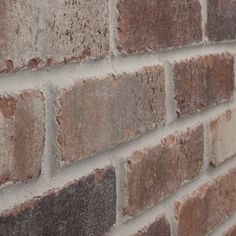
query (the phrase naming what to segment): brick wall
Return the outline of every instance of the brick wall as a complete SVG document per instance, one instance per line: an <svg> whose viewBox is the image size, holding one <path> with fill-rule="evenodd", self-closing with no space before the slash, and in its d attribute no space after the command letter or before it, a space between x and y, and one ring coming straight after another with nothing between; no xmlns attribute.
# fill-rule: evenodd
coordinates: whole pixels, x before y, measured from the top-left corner
<svg viewBox="0 0 236 236"><path fill-rule="evenodd" d="M236 117L235 83L236 63L236 0L29 0L0 0L0 236L42 236L46 235L91 236L193 236L216 235L236 236Z"/></svg>

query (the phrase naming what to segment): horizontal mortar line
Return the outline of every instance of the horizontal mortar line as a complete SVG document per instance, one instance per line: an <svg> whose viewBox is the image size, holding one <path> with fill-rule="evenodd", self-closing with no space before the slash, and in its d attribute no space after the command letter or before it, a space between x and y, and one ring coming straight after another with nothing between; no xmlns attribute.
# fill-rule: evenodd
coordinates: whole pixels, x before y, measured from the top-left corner
<svg viewBox="0 0 236 236"><path fill-rule="evenodd" d="M94 60L77 63L73 63L65 65L57 66L47 69L41 69L34 71L21 71L17 73L13 73L0 76L0 91L19 91L20 89L29 88L40 87L49 82L50 81L56 86L63 88L65 86L69 86L78 80L94 77L99 78L103 78L111 73L116 74L124 72L133 72L136 70L145 66L150 66L164 63L168 61L172 62L198 56L225 52L236 53L236 40L231 42L225 42L210 44L193 45L191 46L154 53L147 53L132 55L119 55L109 58L108 57L102 60Z"/></svg>
<svg viewBox="0 0 236 236"><path fill-rule="evenodd" d="M231 218L226 219L223 223L217 226L209 235L210 236L221 236L223 235L233 227L235 227L236 225L236 213L234 214L230 217Z"/></svg>
<svg viewBox="0 0 236 236"><path fill-rule="evenodd" d="M210 175L206 173L201 174L196 178L192 181L186 183L181 186L172 194L168 197L163 199L159 202L153 206L145 209L142 213L138 215L134 218L122 223L121 225L117 225L113 230L111 234L113 236L119 236L119 232L126 232L133 231L129 233L137 232L141 228L149 223L150 223L150 219L156 219L154 218L160 214L157 213L167 212L171 212L172 217L174 217L174 213L173 211L175 203L184 199L189 196L197 190L203 185L213 183L214 179L225 174L230 170L236 167L236 156L229 162L225 162L220 168Z"/></svg>
<svg viewBox="0 0 236 236"><path fill-rule="evenodd" d="M0 189L0 197L1 201L0 210L1 211L24 201L25 200L42 194L53 188L61 188L71 181L77 179L90 173L95 169L110 165L115 165L115 163L124 161L128 157L136 150L141 150L146 147L150 147L158 144L161 139L174 132L183 130L189 127L194 126L199 123L208 121L210 117L214 117L227 109L236 107L236 102L234 101L228 103L222 104L207 111L199 113L197 115L178 120L164 128L149 132L138 138L116 146L92 157L89 157L68 166L68 165L61 169L57 175L45 182L45 176L40 176L39 179L33 180L28 183L24 183L10 184Z"/></svg>

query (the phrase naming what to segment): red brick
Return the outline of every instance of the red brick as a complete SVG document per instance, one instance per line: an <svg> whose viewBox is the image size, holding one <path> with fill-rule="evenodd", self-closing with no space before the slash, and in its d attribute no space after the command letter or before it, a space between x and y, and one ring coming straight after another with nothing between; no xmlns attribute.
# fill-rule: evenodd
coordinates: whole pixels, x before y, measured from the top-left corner
<svg viewBox="0 0 236 236"><path fill-rule="evenodd" d="M135 53L147 51L157 51L171 47L177 47L189 44L200 42L202 38L201 19L201 6L198 0L128 0L130 1L123 0L119 0L117 5L118 13L117 25L119 50L128 53Z"/></svg>
<svg viewBox="0 0 236 236"><path fill-rule="evenodd" d="M170 225L165 216L162 216L162 217L155 219L157 220L150 225L144 228L137 233L132 236L171 236Z"/></svg>
<svg viewBox="0 0 236 236"><path fill-rule="evenodd" d="M199 126L187 129L185 132L179 132L169 136L166 139L162 140L160 144L152 148L135 152L131 158L125 163L125 199L127 199L124 209L124 214L134 215L140 212L144 209L152 206L162 199L175 192L179 186L193 179L199 175L203 162L204 143L203 136L203 126L199 124Z"/></svg>
<svg viewBox="0 0 236 236"><path fill-rule="evenodd" d="M217 178L211 183L204 185L196 191L181 202L176 203L176 218L178 222L178 236L193 236L208 235L209 232L214 229L214 227L220 224L230 216L236 211L236 200L235 196L236 190L236 169L230 171L223 176Z"/></svg>
<svg viewBox="0 0 236 236"><path fill-rule="evenodd" d="M37 236L48 235L67 236L65 235L76 236L81 235L85 236L98 235L104 235L116 221L116 180L114 168L110 167L102 170L96 170L96 172L88 176L83 177L80 181L75 181L62 189L58 190L53 190L43 196L31 200L21 205L16 207L12 210L4 212L0 215L0 236L6 236L15 235L19 236L32 235Z"/></svg>
<svg viewBox="0 0 236 236"><path fill-rule="evenodd" d="M146 131L157 127L163 122L165 115L165 96L164 73L163 69L157 65L153 67L145 68L135 73L126 74L122 74L115 76L110 75L106 78L96 78L84 80L77 83L69 89L63 91L60 95L61 109L58 115L58 119L60 130L59 142L62 154L63 161L71 161L78 160L90 155L94 154L118 144L129 140L140 135Z"/></svg>
<svg viewBox="0 0 236 236"><path fill-rule="evenodd" d="M74 60L79 61L90 58L95 59L101 58L107 55L108 51L109 38L108 31L108 5L107 0L68 0L61 1L53 0L38 1L26 0L1 0L0 19L0 72L8 72L14 69L16 70L23 67L27 67L31 69L38 67L42 67Z"/></svg>
<svg viewBox="0 0 236 236"><path fill-rule="evenodd" d="M235 25L236 19L236 0L208 0L207 3L207 10L208 8L207 15L208 20L207 27L207 35L211 41L215 41L230 40L236 39L236 23Z"/></svg>
<svg viewBox="0 0 236 236"><path fill-rule="evenodd" d="M27 90L16 95L0 96L0 163L0 185L8 181L24 181L33 177L36 177L40 175L41 167L41 162L44 146L44 136L45 132L44 123L44 97L38 90Z"/></svg>
<svg viewBox="0 0 236 236"><path fill-rule="evenodd" d="M230 100L233 96L234 86L234 60L232 55L228 54L215 54L191 59L174 64L173 69L175 89L175 97L177 105L177 113L178 117L186 116L197 112L202 111L211 107Z"/></svg>
<svg viewBox="0 0 236 236"><path fill-rule="evenodd" d="M235 143L236 137L236 109L228 109L227 111L219 115L215 118L210 121L209 126L210 142L211 146L210 163L214 166L216 166L220 164L227 159L233 157L236 153L236 147Z"/></svg>
<svg viewBox="0 0 236 236"><path fill-rule="evenodd" d="M225 236L235 236L236 234L236 225L232 227L228 232L223 235Z"/></svg>

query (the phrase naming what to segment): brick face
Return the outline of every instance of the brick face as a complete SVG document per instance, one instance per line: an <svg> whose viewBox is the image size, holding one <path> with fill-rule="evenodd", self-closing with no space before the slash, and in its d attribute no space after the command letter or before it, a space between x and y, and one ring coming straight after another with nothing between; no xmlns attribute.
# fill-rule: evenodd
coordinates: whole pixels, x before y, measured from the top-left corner
<svg viewBox="0 0 236 236"><path fill-rule="evenodd" d="M170 225L166 218L163 215L161 218L155 219L157 220L150 225L141 230L137 233L131 236L171 236Z"/></svg>
<svg viewBox="0 0 236 236"><path fill-rule="evenodd" d="M72 161L81 159L86 156L91 155L138 136L146 131L157 127L163 122L165 115L165 96L164 73L162 68L158 66L154 66L133 73L114 76L110 76L104 79L97 79L97 78L85 80L79 82L69 89L62 92L60 96L61 108L58 118L60 129L60 133L59 141L62 153L62 159L65 161Z"/></svg>
<svg viewBox="0 0 236 236"><path fill-rule="evenodd" d="M0 96L0 185L8 181L24 181L33 177L39 176L41 171L41 159L43 154L44 144L44 104L44 97L38 90L26 90L14 96Z"/></svg>
<svg viewBox="0 0 236 236"><path fill-rule="evenodd" d="M213 41L217 41L228 40L236 39L236 23L235 25L236 19L236 1L234 0L208 0L207 3L207 10L208 8L207 16L208 20L207 29L207 34L209 38L209 40Z"/></svg>
<svg viewBox="0 0 236 236"><path fill-rule="evenodd" d="M231 157L236 154L236 148L235 144L236 136L236 109L231 109L233 110L228 110L214 119L210 122L209 126L211 145L211 150L210 163L214 166L216 166L221 163L225 160Z"/></svg>
<svg viewBox="0 0 236 236"><path fill-rule="evenodd" d="M115 223L116 217L116 194L115 173L114 168L111 167L104 170L96 170L96 172L80 180L69 185L62 190L52 191L45 196L36 198L28 202L21 206L17 207L13 210L2 213L0 217L0 235L5 236L19 236L32 235L36 236L49 235L56 235L60 236L69 235L74 236L81 235L85 236L96 235L104 235L111 227Z"/></svg>
<svg viewBox="0 0 236 236"><path fill-rule="evenodd" d="M64 1L50 0L39 1L33 0L1 0L0 21L0 72L7 72L14 69L16 70L23 67L34 68L38 66L41 67L66 62L72 60L79 60L90 58L101 58L107 55L109 42L108 25L108 5L106 0L89 0L85 1L79 0L62 0Z"/></svg>
<svg viewBox="0 0 236 236"><path fill-rule="evenodd" d="M117 25L119 46L120 51L123 51L127 53L136 53L146 51L157 51L163 49L182 46L193 43L200 42L202 38L201 21L201 7L198 0L131 0L127 1L123 0L119 0L117 5L118 13Z"/></svg>
<svg viewBox="0 0 236 236"><path fill-rule="evenodd" d="M215 55L210 55L202 57L195 58L177 63L173 65L173 69L175 89L175 98L177 105L177 113L178 117L182 117L201 111L205 110L213 106L229 100L233 97L234 87L234 58L229 54L217 54Z"/></svg>
<svg viewBox="0 0 236 236"><path fill-rule="evenodd" d="M163 139L161 143L155 147L135 152L131 158L125 163L125 173L126 177L125 186L125 199L127 199L127 205L124 209L124 214L134 215L146 208L155 204L163 198L168 196L174 192L180 185L193 179L199 174L203 163L203 151L204 147L203 140L203 126L201 125L183 132L179 132L169 136L165 139Z"/></svg>
<svg viewBox="0 0 236 236"><path fill-rule="evenodd" d="M194 236L207 235L215 226L220 224L230 216L236 211L236 199L235 197L236 187L235 183L236 179L236 169L229 172L223 176L216 178L211 184L207 184L203 186L198 190L191 195L184 201L176 204L176 216L178 223L178 236Z"/></svg>

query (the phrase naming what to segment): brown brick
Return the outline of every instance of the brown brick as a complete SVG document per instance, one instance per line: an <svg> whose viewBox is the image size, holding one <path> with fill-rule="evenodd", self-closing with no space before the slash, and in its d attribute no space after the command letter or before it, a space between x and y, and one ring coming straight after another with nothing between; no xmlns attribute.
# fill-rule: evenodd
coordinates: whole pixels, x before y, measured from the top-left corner
<svg viewBox="0 0 236 236"><path fill-rule="evenodd" d="M229 100L232 98L234 89L234 61L233 57L229 54L214 54L216 55L211 55L195 58L177 63L173 67L174 80L175 88L175 97L177 104L177 113L178 117L182 117L197 112L202 111L213 106Z"/></svg>
<svg viewBox="0 0 236 236"><path fill-rule="evenodd" d="M207 3L208 10L207 13L208 22L207 27L207 34L209 38L209 40L213 41L232 40L236 38L236 23L235 25L236 19L236 0L208 0Z"/></svg>
<svg viewBox="0 0 236 236"><path fill-rule="evenodd" d="M200 42L202 38L201 19L201 6L198 0L142 0L119 0L117 5L118 13L117 26L119 45L119 49L127 53L136 53L146 51L156 51L172 47L177 47L189 44Z"/></svg>
<svg viewBox="0 0 236 236"><path fill-rule="evenodd" d="M210 163L214 166L216 166L221 163L225 160L235 155L236 153L236 147L235 143L236 137L236 109L232 109L231 111L230 109L216 117L215 119L210 121L209 128L209 129L211 148Z"/></svg>
<svg viewBox="0 0 236 236"><path fill-rule="evenodd" d="M72 87L62 92L60 96L61 108L58 118L61 134L59 138L62 154L63 161L72 161L80 159L86 156L91 155L138 136L146 131L159 126L163 121L165 114L165 98L164 75L163 69L158 66L145 68L135 73L125 74L114 76L111 75L104 79L96 79L98 78L84 80L77 83Z"/></svg>
<svg viewBox="0 0 236 236"><path fill-rule="evenodd" d="M46 0L42 1L30 0L1 0L0 19L0 72L6 72L24 67L32 69L36 67L43 67L52 64L67 62L71 60L79 60L90 58L101 58L107 55L109 42L108 29L108 5L107 0L68 0L61 1L53 0Z"/></svg>
<svg viewBox="0 0 236 236"><path fill-rule="evenodd" d="M162 217L155 219L157 220L150 225L144 228L137 233L131 236L171 236L170 225L165 216L162 216Z"/></svg>
<svg viewBox="0 0 236 236"><path fill-rule="evenodd" d="M225 236L235 236L236 234L236 225L232 227L228 232L223 235Z"/></svg>
<svg viewBox="0 0 236 236"><path fill-rule="evenodd" d="M236 211L236 200L235 196L236 188L236 169L229 171L229 172L223 176L217 178L211 183L204 185L191 195L190 195L182 202L176 203L176 217L178 221L178 236L194 236L207 235L216 226L220 224L230 216Z"/></svg>
<svg viewBox="0 0 236 236"><path fill-rule="evenodd" d="M114 168L108 168L104 170L97 170L95 173L83 178L79 181L75 182L60 190L52 191L45 195L46 196L36 198L22 205L17 207L11 211L3 212L0 217L0 236L19 236L32 235L36 236L49 235L66 236L64 235L77 236L104 235L104 233L108 231L115 222L116 218L116 192L115 173Z"/></svg>
<svg viewBox="0 0 236 236"><path fill-rule="evenodd" d="M198 176L203 164L204 141L203 138L203 126L199 125L184 132L179 132L169 136L158 145L155 147L135 152L131 158L125 163L125 199L127 199L126 205L124 208L124 214L134 215L146 208L155 204L175 191L180 186Z"/></svg>
<svg viewBox="0 0 236 236"><path fill-rule="evenodd" d="M0 96L0 170L0 185L8 181L24 181L30 178L39 176L41 169L41 162L44 146L44 99L42 94L36 90L26 90L15 96Z"/></svg>

